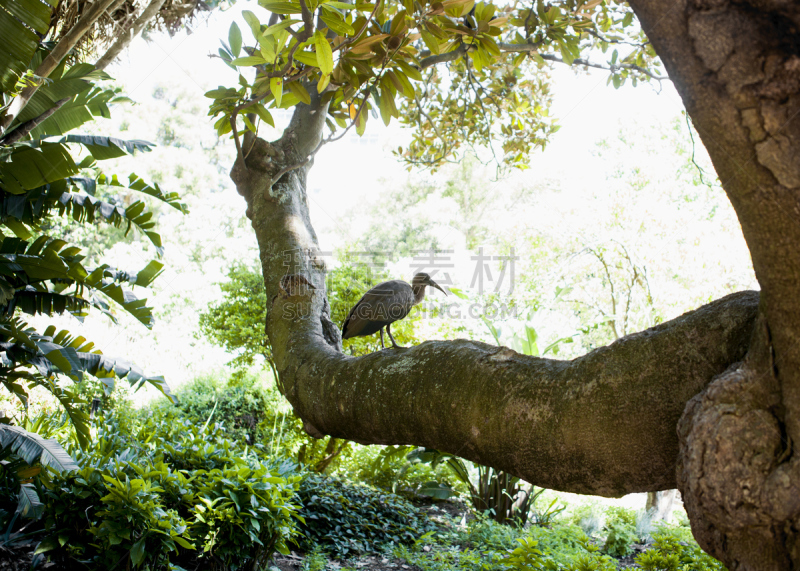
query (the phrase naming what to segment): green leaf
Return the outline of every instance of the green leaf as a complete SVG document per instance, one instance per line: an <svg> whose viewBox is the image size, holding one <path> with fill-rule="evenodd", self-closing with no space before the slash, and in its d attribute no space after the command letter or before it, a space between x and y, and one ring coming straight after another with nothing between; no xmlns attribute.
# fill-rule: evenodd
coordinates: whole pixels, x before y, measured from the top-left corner
<svg viewBox="0 0 800 571"><path fill-rule="evenodd" d="M341 15L335 12L325 12L320 14L320 18L328 27L339 35L344 36L351 36L355 34L353 27L344 20Z"/></svg>
<svg viewBox="0 0 800 571"><path fill-rule="evenodd" d="M77 166L64 145L57 143L42 143L41 148L24 147L11 153L9 162L0 163L0 186L8 191L13 192L9 187L13 181L21 188L25 190L31 190L70 176L77 173ZM5 180L8 176L12 180Z"/></svg>
<svg viewBox="0 0 800 571"><path fill-rule="evenodd" d="M301 14L302 12L299 3L296 4L292 2L264 0L259 0L259 5L276 14L286 15L291 14Z"/></svg>
<svg viewBox="0 0 800 571"><path fill-rule="evenodd" d="M341 10L353 10L356 6L342 2L334 1L328 1L322 3L322 7L332 7L337 8Z"/></svg>
<svg viewBox="0 0 800 571"><path fill-rule="evenodd" d="M78 465L56 440L43 438L39 435L28 431L18 426L0 424L0 446L10 449L12 453L19 455L29 465L39 462L44 466L49 466L61 472L65 472L79 469Z"/></svg>
<svg viewBox="0 0 800 571"><path fill-rule="evenodd" d="M294 60L298 61L303 64L311 66L318 67L318 58L316 52L312 52L302 51L298 50L294 55Z"/></svg>
<svg viewBox="0 0 800 571"><path fill-rule="evenodd" d="M429 32L425 29L421 29L421 34L423 41L428 48L432 54L440 54L440 49L438 40Z"/></svg>
<svg viewBox="0 0 800 571"><path fill-rule="evenodd" d="M232 22L229 31L229 42L232 54L235 58L238 57L241 51L242 43L242 37L241 30L235 22Z"/></svg>
<svg viewBox="0 0 800 571"><path fill-rule="evenodd" d="M319 30L314 33L314 40L319 67L324 76L333 73L333 57L330 45L323 31Z"/></svg>
<svg viewBox="0 0 800 571"><path fill-rule="evenodd" d="M43 553L60 547L57 536L51 536L46 538L38 544L34 553L35 554Z"/></svg>
<svg viewBox="0 0 800 571"><path fill-rule="evenodd" d="M144 559L145 547L145 537L143 537L135 543L131 549L130 553L131 561L134 565L138 567Z"/></svg>
<svg viewBox="0 0 800 571"><path fill-rule="evenodd" d="M237 58L231 61L232 65L243 67L244 66L248 66L263 65L267 64L267 60L259 54L254 56L248 56Z"/></svg>
<svg viewBox="0 0 800 571"><path fill-rule="evenodd" d="M269 112L262 104L258 103L253 106L254 110L261 120L268 124L274 128L274 120Z"/></svg>
<svg viewBox="0 0 800 571"><path fill-rule="evenodd" d="M264 36L270 36L275 34L287 28L293 24L300 23L302 20L292 19L287 19L266 28L262 34Z"/></svg>
<svg viewBox="0 0 800 571"><path fill-rule="evenodd" d="M310 105L311 101L310 95L304 86L298 81L291 81L284 84L287 88L301 101L307 105Z"/></svg>
<svg viewBox="0 0 800 571"><path fill-rule="evenodd" d="M330 82L330 74L324 74L320 79L317 84L317 89L318 93L322 93L326 89Z"/></svg>
<svg viewBox="0 0 800 571"><path fill-rule="evenodd" d="M274 78L270 78L270 89L272 93L275 100L277 106L280 106L283 93L283 77L276 77Z"/></svg>
<svg viewBox="0 0 800 571"><path fill-rule="evenodd" d="M20 487L16 512L25 518L36 519L41 516L44 506L39 497L33 485L29 483L23 483Z"/></svg>
<svg viewBox="0 0 800 571"><path fill-rule="evenodd" d="M261 26L259 21L256 15L252 12L248 10L243 10L242 15L245 20L250 28L253 35L257 41L261 33Z"/></svg>

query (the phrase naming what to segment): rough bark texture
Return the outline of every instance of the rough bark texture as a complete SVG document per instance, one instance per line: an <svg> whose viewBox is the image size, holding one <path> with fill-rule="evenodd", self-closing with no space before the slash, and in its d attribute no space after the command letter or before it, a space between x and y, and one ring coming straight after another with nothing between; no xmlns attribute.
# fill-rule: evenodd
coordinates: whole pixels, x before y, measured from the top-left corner
<svg viewBox="0 0 800 571"><path fill-rule="evenodd" d="M800 512L800 472L792 442L800 442L800 216L800 4L794 0L683 0L675 3L658 0L630 0L644 28L667 69L713 161L724 188L737 212L762 291L759 324L747 358L714 381L707 390L690 401L680 424L681 453L678 479L694 532L701 545L733 569L795 569L800 562L796 531Z"/></svg>

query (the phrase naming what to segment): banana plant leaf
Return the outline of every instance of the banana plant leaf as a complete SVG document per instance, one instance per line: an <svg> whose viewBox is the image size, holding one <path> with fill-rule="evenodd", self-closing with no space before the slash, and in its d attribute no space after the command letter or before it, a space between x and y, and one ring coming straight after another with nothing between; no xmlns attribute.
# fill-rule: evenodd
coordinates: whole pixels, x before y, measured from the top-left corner
<svg viewBox="0 0 800 571"><path fill-rule="evenodd" d="M12 91L20 76L24 74L40 42L38 34L45 34L48 30L53 6L52 2L44 3L37 0L0 0L0 35L3 39L3 48L0 52L0 90L7 93Z"/></svg>
<svg viewBox="0 0 800 571"><path fill-rule="evenodd" d="M9 449L30 465L38 462L45 466L50 466L61 472L80 469L75 461L61 446L58 442L52 439L45 439L37 434L29 432L18 426L0 424L0 447Z"/></svg>

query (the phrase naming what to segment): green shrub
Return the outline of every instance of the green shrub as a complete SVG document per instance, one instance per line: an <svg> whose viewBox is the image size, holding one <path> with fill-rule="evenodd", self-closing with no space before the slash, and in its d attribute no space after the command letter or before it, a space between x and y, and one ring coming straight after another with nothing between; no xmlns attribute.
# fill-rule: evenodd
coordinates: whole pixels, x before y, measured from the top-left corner
<svg viewBox="0 0 800 571"><path fill-rule="evenodd" d="M263 385L255 375L242 375L232 379L226 374L218 373L196 378L182 386L177 392L179 409L185 414L186 418L202 425L211 419L211 423L220 424L225 428L229 439L252 445L262 440L268 423L271 430L278 402L277 396Z"/></svg>
<svg viewBox="0 0 800 571"><path fill-rule="evenodd" d="M704 552L692 537L691 532L687 527L662 524L653 534L653 544L651 548L636 557L636 564L648 571L725 571L723 564Z"/></svg>
<svg viewBox="0 0 800 571"><path fill-rule="evenodd" d="M564 571L616 571L617 567L615 560L607 555L602 555L595 553L585 553L574 557L564 569Z"/></svg>
<svg viewBox="0 0 800 571"><path fill-rule="evenodd" d="M303 537L298 544L307 551L317 544L332 548L335 556L340 557L353 553L386 551L400 544L413 542L427 531L434 529L434 524L407 501L393 494L378 491L365 486L351 484L321 475L310 474L300 483L299 496L302 506L300 513L304 520L300 527Z"/></svg>
<svg viewBox="0 0 800 571"><path fill-rule="evenodd" d="M632 510L621 507L610 507L607 511L607 520L604 528L607 534L603 550L607 554L616 557L623 557L628 555L633 552L632 544L638 542L638 537L636 533L636 513Z"/></svg>
<svg viewBox="0 0 800 571"><path fill-rule="evenodd" d="M517 546L520 539L520 532L518 528L500 524L489 518L484 516L479 516L469 524L467 531L467 540L473 546L480 549L486 548L497 551L511 551Z"/></svg>
<svg viewBox="0 0 800 571"><path fill-rule="evenodd" d="M609 555L616 557L623 557L628 555L633 552L632 544L637 542L637 537L634 526L623 521L617 520L611 520L606 525L607 537L602 550Z"/></svg>
<svg viewBox="0 0 800 571"><path fill-rule="evenodd" d="M254 569L265 564L275 549L287 553L286 542L294 531L297 509L293 502L299 478L291 465L272 465L258 451L228 440L218 428L199 426L170 410L161 417L149 414L137 419L118 413L97 419L97 436L88 450L75 453L81 470L51 477L43 494L47 536L39 548L64 567L107 568L165 570L177 565L225 570Z"/></svg>
<svg viewBox="0 0 800 571"><path fill-rule="evenodd" d="M520 545L514 549L510 554L503 562L508 568L517 571L532 571L542 569L544 564L543 554L537 547L539 542L530 538L521 538L517 539Z"/></svg>

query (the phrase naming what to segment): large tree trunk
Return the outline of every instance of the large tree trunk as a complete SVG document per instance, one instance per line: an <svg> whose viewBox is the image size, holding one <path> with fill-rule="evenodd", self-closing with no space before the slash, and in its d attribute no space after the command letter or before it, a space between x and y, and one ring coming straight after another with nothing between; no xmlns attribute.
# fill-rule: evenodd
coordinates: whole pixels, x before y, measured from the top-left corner
<svg viewBox="0 0 800 571"><path fill-rule="evenodd" d="M272 185L272 177L283 167L301 163L320 140L326 108L317 101L298 107L288 131L275 145L245 137L246 161L237 160L231 174L246 202L259 244L268 300L267 329L283 389L310 435L330 435L366 443L427 445L502 469L541 486L574 492L611 495L680 487L698 541L732 569L791 569L800 559L795 528L800 507L798 467L792 443L800 438L800 199L800 44L798 26L800 9L795 1L630 0L680 93L739 216L763 293L734 294L647 331L631 335L579 359L565 362L527 357L508 350L470 341L430 342L408 349L389 349L357 359L343 355L337 326L331 322L324 286L324 265L309 217L305 187L306 166L288 173Z"/></svg>
<svg viewBox="0 0 800 571"><path fill-rule="evenodd" d="M737 212L762 291L757 329L746 359L715 380L706 390L691 400L679 424L681 450L678 480L695 536L704 548L734 569L794 569L800 562L797 525L800 512L800 466L792 444L800 441L800 158L800 4L795 0L686 0L668 3L661 0L630 0L641 22L667 69L711 157L724 188Z"/></svg>

